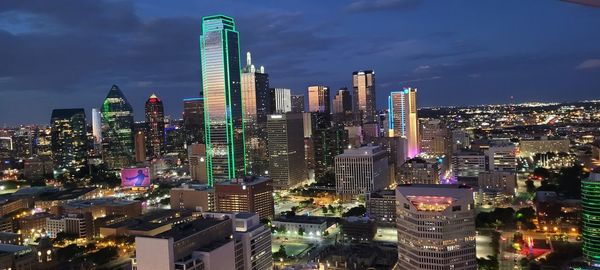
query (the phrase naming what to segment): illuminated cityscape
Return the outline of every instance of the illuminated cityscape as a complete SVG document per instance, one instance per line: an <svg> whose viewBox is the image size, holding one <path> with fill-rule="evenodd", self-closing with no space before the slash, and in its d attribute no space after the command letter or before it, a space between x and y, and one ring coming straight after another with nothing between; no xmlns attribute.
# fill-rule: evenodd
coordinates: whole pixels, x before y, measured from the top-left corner
<svg viewBox="0 0 600 270"><path fill-rule="evenodd" d="M0 114L0 270L62 269L193 270L343 270L503 270L600 269L600 35L600 0L573 0L526 3L511 0L498 4L482 1L363 0L310 2L270 1L263 2L182 1L175 4L157 1L59 0L47 2L5 0L0 5Z"/></svg>

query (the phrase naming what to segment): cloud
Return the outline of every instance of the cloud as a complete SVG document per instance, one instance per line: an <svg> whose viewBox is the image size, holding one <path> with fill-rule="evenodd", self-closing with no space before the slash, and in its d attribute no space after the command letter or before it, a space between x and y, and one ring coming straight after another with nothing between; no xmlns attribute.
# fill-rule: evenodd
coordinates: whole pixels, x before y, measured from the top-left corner
<svg viewBox="0 0 600 270"><path fill-rule="evenodd" d="M356 0L346 6L345 10L349 12L368 12L389 11L409 9L419 6L423 2L420 0Z"/></svg>
<svg viewBox="0 0 600 270"><path fill-rule="evenodd" d="M600 59L587 59L575 67L578 69L595 69L600 68Z"/></svg>

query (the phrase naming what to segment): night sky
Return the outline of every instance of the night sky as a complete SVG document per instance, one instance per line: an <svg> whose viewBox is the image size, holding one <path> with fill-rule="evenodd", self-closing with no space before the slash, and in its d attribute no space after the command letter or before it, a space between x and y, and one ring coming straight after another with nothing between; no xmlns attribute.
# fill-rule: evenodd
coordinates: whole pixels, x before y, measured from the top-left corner
<svg viewBox="0 0 600 270"><path fill-rule="evenodd" d="M88 116L92 107L99 107L113 83L119 85L133 106L137 121L143 119L143 104L153 91L164 101L167 114L180 118L183 98L197 96L201 88L198 42L202 16L220 13L234 17L239 29L243 60L247 50L252 51L254 64L264 65L271 78L271 87L290 87L296 93L305 93L309 84L325 84L335 90L343 86L351 87L351 75L354 70L372 69L376 71L378 107L384 108L388 92L405 86L418 87L418 106L507 103L513 95L515 101L568 101L600 98L600 8L552 0L453 1L389 0L320 1L294 0L251 1L243 0L112 1L100 0L0 0L0 126L31 123L49 123L52 109L84 107Z"/></svg>

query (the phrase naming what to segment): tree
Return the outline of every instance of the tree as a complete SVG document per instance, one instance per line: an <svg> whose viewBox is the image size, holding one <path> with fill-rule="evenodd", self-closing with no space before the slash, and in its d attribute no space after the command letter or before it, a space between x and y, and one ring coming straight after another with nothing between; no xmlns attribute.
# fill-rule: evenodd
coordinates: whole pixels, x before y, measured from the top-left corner
<svg viewBox="0 0 600 270"><path fill-rule="evenodd" d="M366 213L366 209L364 205L359 205L359 206L351 208L346 212L342 214L343 217L347 217L354 216L361 217L365 215Z"/></svg>
<svg viewBox="0 0 600 270"><path fill-rule="evenodd" d="M489 256L486 258L477 258L477 263L478 269L485 270L495 270L499 269L499 264L498 259L494 256Z"/></svg>
<svg viewBox="0 0 600 270"><path fill-rule="evenodd" d="M279 250L277 252L273 253L273 257L276 258L288 258L287 253L284 245L281 245L279 248Z"/></svg>
<svg viewBox="0 0 600 270"><path fill-rule="evenodd" d="M550 176L550 171L547 169L543 167L538 167L534 169L533 174L534 175L540 178L544 179L548 179Z"/></svg>
<svg viewBox="0 0 600 270"><path fill-rule="evenodd" d="M528 193L534 193L536 189L534 184L533 180L529 179L525 181L526 185L526 189Z"/></svg>
<svg viewBox="0 0 600 270"><path fill-rule="evenodd" d="M323 214L327 214L328 210L329 209L325 206L323 206L322 209Z"/></svg>
<svg viewBox="0 0 600 270"><path fill-rule="evenodd" d="M299 227L298 234L299 236L303 236L305 232L305 229L301 227L300 229Z"/></svg>

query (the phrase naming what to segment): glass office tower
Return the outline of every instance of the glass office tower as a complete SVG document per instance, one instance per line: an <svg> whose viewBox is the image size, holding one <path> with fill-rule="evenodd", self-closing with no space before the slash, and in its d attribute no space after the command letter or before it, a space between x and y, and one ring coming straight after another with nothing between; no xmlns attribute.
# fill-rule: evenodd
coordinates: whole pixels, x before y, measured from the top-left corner
<svg viewBox="0 0 600 270"><path fill-rule="evenodd" d="M86 165L87 151L86 120L84 109L56 109L52 111L51 122L51 144L54 169L54 176L56 177L60 175L71 176L75 175Z"/></svg>
<svg viewBox="0 0 600 270"><path fill-rule="evenodd" d="M419 131L417 111L416 98L417 89L412 88L404 88L403 91L397 91L391 92L388 101L389 108L388 131L390 137L402 137L407 139L408 157L411 158L419 154Z"/></svg>
<svg viewBox="0 0 600 270"><path fill-rule="evenodd" d="M582 247L584 259L592 266L600 266L600 169L596 168L589 176L589 177L581 182L582 198L582 207L583 211L582 215L583 231L582 229L583 245Z"/></svg>
<svg viewBox="0 0 600 270"><path fill-rule="evenodd" d="M134 148L133 131L133 124L134 124L132 107L125 97L121 90L115 85L113 85L104 101L101 109L103 126L102 133L103 141L102 145L103 159L109 169L120 169L124 167L129 166L133 159Z"/></svg>
<svg viewBox="0 0 600 270"><path fill-rule="evenodd" d="M205 119L205 136L207 155L207 175L209 185L229 179L240 177L245 174L245 154L243 112L241 90L240 56L239 49L239 34L236 30L234 20L229 17L221 15L203 17L202 26L202 33L200 37L200 48Z"/></svg>

